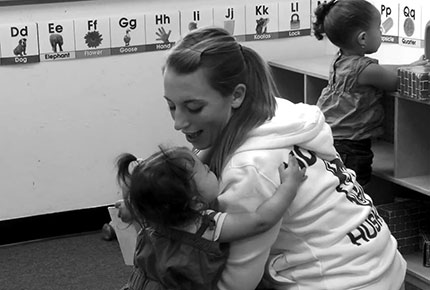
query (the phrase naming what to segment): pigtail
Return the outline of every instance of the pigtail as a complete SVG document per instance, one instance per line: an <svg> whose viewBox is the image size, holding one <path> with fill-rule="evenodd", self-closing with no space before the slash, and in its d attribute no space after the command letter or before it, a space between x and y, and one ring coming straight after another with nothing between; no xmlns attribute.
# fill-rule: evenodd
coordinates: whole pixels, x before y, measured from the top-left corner
<svg viewBox="0 0 430 290"><path fill-rule="evenodd" d="M131 174L129 171L129 166L131 162L136 161L137 161L137 157L129 153L124 153L120 155L119 155L116 161L117 172L117 176L116 176L118 184L123 184L130 185L128 184Z"/></svg>
<svg viewBox="0 0 430 290"><path fill-rule="evenodd" d="M331 0L331 1L327 3L323 2L320 4L318 6L315 10L314 14L316 19L314 23L313 24L313 29L315 37L319 40L323 40L323 34L325 33L324 22L325 19L327 15L336 2L336 0Z"/></svg>
<svg viewBox="0 0 430 290"><path fill-rule="evenodd" d="M128 153L123 154L118 157L116 162L117 170L117 178L118 182L121 186L125 185L123 195L125 204L132 216L133 220L138 222L143 227L150 225L156 225L166 227L173 227L186 225L194 221L200 216L200 212L190 206L190 199L198 194L198 190L195 185L193 178L195 161L191 151L185 147L164 148L160 146L159 150L144 160Z"/></svg>

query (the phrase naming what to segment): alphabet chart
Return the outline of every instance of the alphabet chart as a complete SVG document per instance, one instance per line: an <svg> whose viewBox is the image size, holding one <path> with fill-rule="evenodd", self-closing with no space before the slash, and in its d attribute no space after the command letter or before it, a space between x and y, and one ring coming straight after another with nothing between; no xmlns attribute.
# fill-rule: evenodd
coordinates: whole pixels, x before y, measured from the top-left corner
<svg viewBox="0 0 430 290"><path fill-rule="evenodd" d="M211 8L203 8L199 9L195 9L191 11L180 11L181 21L181 33L183 37L188 33L195 29L209 26L213 26L213 17Z"/></svg>
<svg viewBox="0 0 430 290"><path fill-rule="evenodd" d="M279 38L290 37L295 37L307 35L311 35L310 16L310 2L306 0L292 0L294 1L279 2L279 14L284 16L279 19Z"/></svg>
<svg viewBox="0 0 430 290"><path fill-rule="evenodd" d="M144 15L122 15L118 17L113 17L110 19L111 29L111 54L114 55L132 53L145 52L145 19Z"/></svg>
<svg viewBox="0 0 430 290"><path fill-rule="evenodd" d="M86 19L62 19L58 20L42 19L34 23L25 23L5 25L0 26L0 65L7 65L66 60L138 53L170 49L182 37L195 29L208 26L223 27L239 41L255 41L306 36L312 37L312 22L315 21L314 12L318 5L329 2L325 0L286 0L282 1L254 4L218 5L214 7L199 7L181 10L161 11L146 11L128 15L103 16L95 15ZM382 42L398 44L415 47L423 47L424 31L430 17L425 18L422 11L429 11L430 4L422 0L395 1L389 0L367 0L375 6L381 15Z"/></svg>
<svg viewBox="0 0 430 290"><path fill-rule="evenodd" d="M213 11L214 25L218 27L222 27L227 30L230 34L235 36L238 41L245 41L245 31L246 33L245 26L245 6L229 6L227 7L215 7Z"/></svg>
<svg viewBox="0 0 430 290"><path fill-rule="evenodd" d="M38 32L36 23L23 23L21 24L17 24L0 26L0 47L1 55L0 64L18 64L35 63L40 61L38 39L37 34Z"/></svg>
<svg viewBox="0 0 430 290"><path fill-rule="evenodd" d="M110 18L103 18L93 17L95 18L83 19L75 20L75 31L76 53L76 58L85 58L107 56L111 54L110 45Z"/></svg>
<svg viewBox="0 0 430 290"><path fill-rule="evenodd" d="M176 42L179 38L180 34L180 28L179 11L167 11L163 12L155 13L145 15L146 27L146 51L166 50L171 48Z"/></svg>
<svg viewBox="0 0 430 290"><path fill-rule="evenodd" d="M267 3L265 4L252 4L246 5L246 35L245 39L248 41L257 40L263 40L274 39L278 38L278 3Z"/></svg>
<svg viewBox="0 0 430 290"><path fill-rule="evenodd" d="M53 21L39 22L38 25L39 37L40 59L41 62L46 61L50 61L71 59L75 59L75 49L74 26L74 22L71 20L59 20Z"/></svg>
<svg viewBox="0 0 430 290"><path fill-rule="evenodd" d="M421 40L419 39L421 35L421 27L422 23L421 16L421 6L415 1L408 1L407 4L400 4L399 15L399 43L403 45L415 47L421 47Z"/></svg>
<svg viewBox="0 0 430 290"><path fill-rule="evenodd" d="M381 15L382 41L388 43L399 43L399 3L387 0L383 1L374 1L374 5L379 11Z"/></svg>

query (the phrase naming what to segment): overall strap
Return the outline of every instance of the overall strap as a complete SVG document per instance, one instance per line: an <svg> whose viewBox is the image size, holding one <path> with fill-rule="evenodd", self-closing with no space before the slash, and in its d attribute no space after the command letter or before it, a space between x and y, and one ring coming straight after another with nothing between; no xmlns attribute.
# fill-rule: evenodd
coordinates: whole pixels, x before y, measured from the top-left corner
<svg viewBox="0 0 430 290"><path fill-rule="evenodd" d="M197 236L202 236L208 227L213 227L215 226L215 222L214 218L216 214L216 212L212 212L208 214L204 214L202 217L202 222L200 227L196 233Z"/></svg>

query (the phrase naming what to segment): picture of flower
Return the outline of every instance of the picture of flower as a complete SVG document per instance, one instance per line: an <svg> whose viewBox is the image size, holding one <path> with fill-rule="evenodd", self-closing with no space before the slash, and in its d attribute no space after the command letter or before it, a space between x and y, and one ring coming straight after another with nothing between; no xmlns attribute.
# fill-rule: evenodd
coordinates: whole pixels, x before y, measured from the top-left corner
<svg viewBox="0 0 430 290"><path fill-rule="evenodd" d="M91 31L87 33L84 38L85 38L85 42L89 48L95 48L99 46L102 42L103 39L101 34L97 31Z"/></svg>

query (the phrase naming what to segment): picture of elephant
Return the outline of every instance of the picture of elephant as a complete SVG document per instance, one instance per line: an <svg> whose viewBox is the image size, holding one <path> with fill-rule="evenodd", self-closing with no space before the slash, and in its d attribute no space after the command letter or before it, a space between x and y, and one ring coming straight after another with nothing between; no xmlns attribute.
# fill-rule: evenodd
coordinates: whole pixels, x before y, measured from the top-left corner
<svg viewBox="0 0 430 290"><path fill-rule="evenodd" d="M60 52L64 50L62 48L63 42L63 38L61 34L57 34L53 33L55 34L51 34L49 38L50 42L53 52L57 52L57 45Z"/></svg>

